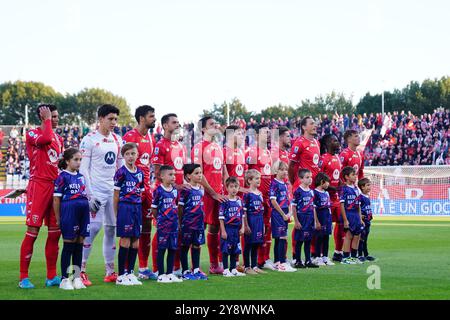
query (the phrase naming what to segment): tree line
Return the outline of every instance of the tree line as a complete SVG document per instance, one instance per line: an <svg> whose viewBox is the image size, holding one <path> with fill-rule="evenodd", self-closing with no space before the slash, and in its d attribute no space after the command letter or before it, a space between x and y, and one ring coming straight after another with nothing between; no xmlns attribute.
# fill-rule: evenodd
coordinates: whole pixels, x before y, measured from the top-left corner
<svg viewBox="0 0 450 320"><path fill-rule="evenodd" d="M59 108L61 124L93 124L96 119L96 109L100 104L109 103L117 105L121 112L121 124L126 124L134 122L129 105L125 98L100 88L86 88L74 94L63 94L58 92L51 87L40 82L26 81L0 83L0 124L7 125L25 123L25 106L29 105L29 124L35 124L39 122L34 108L40 103L56 103ZM350 114L377 113L381 112L381 93L373 94L367 92L356 105L352 102L354 97L332 91L333 92L315 97L314 100L305 99L295 106L285 105L280 104L264 108L259 112L249 111L245 105L237 98L218 104L214 104L210 109L204 109L200 116L212 115L222 123L226 123L227 108L229 108L231 121L239 118L248 121L252 118L258 121L262 118L295 118L307 115L316 115ZM450 77L446 76L439 79L427 79L422 82L412 81L403 88L384 92L385 102L385 112L400 111L410 111L414 114L432 113L434 109L441 107L450 110Z"/></svg>
<svg viewBox="0 0 450 320"><path fill-rule="evenodd" d="M216 119L222 123L226 123L227 108L230 112L230 122L237 118L242 119L248 122L252 118L258 121L262 118L267 119L289 118L290 119L309 115L316 116L320 115L347 114L381 113L381 104L382 98L381 93L373 94L368 92L361 98L357 104L352 103L353 96L347 96L343 93L338 93L334 91L328 94L317 96L312 102L308 99L303 100L298 104L294 106L280 104L262 109L260 112L250 112L237 97L228 102L226 101L219 105L215 104L212 108L203 110L201 116L208 115L213 115ZM420 83L416 81L412 81L402 89L396 89L384 92L385 112L402 111L400 110L409 111L417 115L427 113L431 113L438 108L450 109L450 77L443 77L440 79L427 79Z"/></svg>
<svg viewBox="0 0 450 320"><path fill-rule="evenodd" d="M33 125L39 123L37 115L35 111L38 104L43 103L52 103L57 105L60 117L61 124L81 124L88 125L94 123L96 119L96 110L99 105L107 103L116 105L120 110L121 114L120 119L122 124L126 124L134 122L130 111L130 107L125 98L121 97L103 89L97 88L86 88L74 94L63 94L58 92L51 87L40 82L33 82L17 81L15 82L7 82L0 84L0 124L6 125L25 124L25 106L28 105L28 111L29 123Z"/></svg>

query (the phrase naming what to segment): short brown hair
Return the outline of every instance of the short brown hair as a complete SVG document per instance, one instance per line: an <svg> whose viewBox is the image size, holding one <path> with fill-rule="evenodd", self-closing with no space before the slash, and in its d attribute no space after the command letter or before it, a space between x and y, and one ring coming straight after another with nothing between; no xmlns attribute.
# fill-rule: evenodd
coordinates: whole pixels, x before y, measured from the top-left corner
<svg viewBox="0 0 450 320"><path fill-rule="evenodd" d="M344 179L344 181L346 181L346 177L353 173L356 173L356 170L352 167L350 166L346 166L348 167L344 167L342 171L342 176Z"/></svg>
<svg viewBox="0 0 450 320"><path fill-rule="evenodd" d="M355 134L358 134L358 131L352 129L350 130L345 131L344 136L344 141L347 142L348 138Z"/></svg>
<svg viewBox="0 0 450 320"><path fill-rule="evenodd" d="M240 185L238 178L233 176L229 176L226 180L225 183L227 188L228 187L230 186L228 185L235 184Z"/></svg>
<svg viewBox="0 0 450 320"><path fill-rule="evenodd" d="M138 147L136 143L129 142L129 143L124 144L121 149L121 154L123 157L125 153L130 150L135 148L137 151Z"/></svg>
<svg viewBox="0 0 450 320"><path fill-rule="evenodd" d="M365 177L365 178L360 179L358 182L358 187L361 189L366 186L366 185L371 183L371 180L370 179Z"/></svg>

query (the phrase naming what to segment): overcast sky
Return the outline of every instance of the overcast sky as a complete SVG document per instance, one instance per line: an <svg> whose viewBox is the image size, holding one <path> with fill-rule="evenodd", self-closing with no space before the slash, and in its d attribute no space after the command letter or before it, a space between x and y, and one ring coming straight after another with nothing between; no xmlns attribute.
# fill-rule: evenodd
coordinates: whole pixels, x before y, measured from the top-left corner
<svg viewBox="0 0 450 320"><path fill-rule="evenodd" d="M126 98L133 108L141 104L150 104L156 108L158 117L169 111L178 113L181 120L195 120L202 109L209 108L214 104L237 97L251 110L258 111L262 108L279 103L294 105L305 99L334 90L354 96L354 103L368 91L372 93L404 87L410 80L420 81L450 74L450 30L449 23L450 1L352 1L284 1L214 0L117 1L51 0L44 1L3 1L0 7L0 27L2 31L0 55L0 81L30 80L43 82L62 92L74 93L86 87L101 87Z"/></svg>

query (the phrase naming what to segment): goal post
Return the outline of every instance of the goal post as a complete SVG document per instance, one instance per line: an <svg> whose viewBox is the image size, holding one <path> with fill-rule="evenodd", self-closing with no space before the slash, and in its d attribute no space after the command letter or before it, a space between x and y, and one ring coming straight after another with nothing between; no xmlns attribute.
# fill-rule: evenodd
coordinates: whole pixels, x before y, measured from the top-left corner
<svg viewBox="0 0 450 320"><path fill-rule="evenodd" d="M366 167L364 170L364 176L368 178L372 181L371 200L373 213L381 215L420 216L450 216L450 166L443 166L400 166L378 167Z"/></svg>

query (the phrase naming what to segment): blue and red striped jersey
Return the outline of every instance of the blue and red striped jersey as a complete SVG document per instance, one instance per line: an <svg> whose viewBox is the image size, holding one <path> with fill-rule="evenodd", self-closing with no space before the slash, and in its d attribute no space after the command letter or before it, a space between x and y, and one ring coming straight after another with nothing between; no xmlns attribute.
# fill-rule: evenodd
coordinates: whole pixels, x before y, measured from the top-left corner
<svg viewBox="0 0 450 320"><path fill-rule="evenodd" d="M296 206L297 210L297 215L301 214L308 215L313 215L314 211L314 193L311 189L306 190L304 189L300 186L295 190L294 194L293 205Z"/></svg>
<svg viewBox="0 0 450 320"><path fill-rule="evenodd" d="M77 199L87 199L86 187L85 182L84 176L78 172L73 173L68 171L64 170L58 176L54 183L55 187L54 192L54 196L61 197L61 201L67 201Z"/></svg>
<svg viewBox="0 0 450 320"><path fill-rule="evenodd" d="M165 232L174 232L178 230L178 211L177 200L178 194L177 190L173 186L169 189L165 189L161 183L155 190L153 194L152 208L157 209L157 214L156 218L158 230Z"/></svg>
<svg viewBox="0 0 450 320"><path fill-rule="evenodd" d="M316 189L314 191L314 204L316 208L316 210L318 214L322 212L325 213L331 213L330 209L331 205L330 196L328 192L326 191L320 191Z"/></svg>
<svg viewBox="0 0 450 320"><path fill-rule="evenodd" d="M351 186L345 185L341 187L340 203L344 203L344 207L346 211L346 213L349 212L358 213L358 209L360 205L360 193L359 189L355 186Z"/></svg>
<svg viewBox="0 0 450 320"><path fill-rule="evenodd" d="M232 226L241 227L242 224L243 208L242 202L240 198L233 200L229 199L229 200L225 202L220 204L219 213L219 220L223 220L225 225Z"/></svg>
<svg viewBox="0 0 450 320"><path fill-rule="evenodd" d="M194 230L204 230L204 205L203 203L204 189L200 188L193 187L190 189L181 191L179 200L178 205L183 206L182 225L183 228L188 228Z"/></svg>
<svg viewBox="0 0 450 320"><path fill-rule="evenodd" d="M275 199L276 201L279 205L281 209L288 209L289 207L289 203L288 188L285 182L279 180L275 178L271 183L269 194L270 200ZM271 204L272 209L274 209L273 205Z"/></svg>
<svg viewBox="0 0 450 320"><path fill-rule="evenodd" d="M144 180L144 174L141 169L137 168L135 172L131 172L125 165L118 169L114 177L114 190L120 190L119 197L119 202L142 203L142 199L141 197L142 193L145 189Z"/></svg>
<svg viewBox="0 0 450 320"><path fill-rule="evenodd" d="M247 216L262 215L263 215L264 211L263 201L263 197L261 193L257 194L253 193L254 192L250 192L243 195L243 203L244 211L246 212Z"/></svg>

